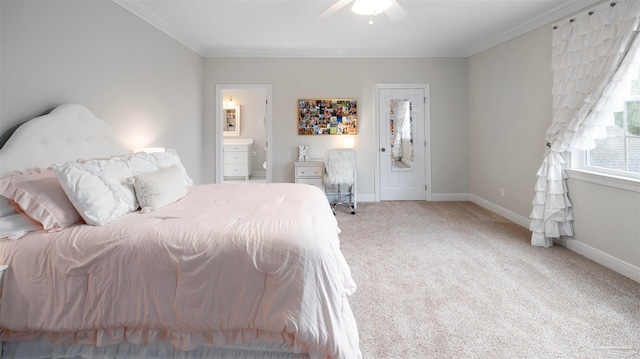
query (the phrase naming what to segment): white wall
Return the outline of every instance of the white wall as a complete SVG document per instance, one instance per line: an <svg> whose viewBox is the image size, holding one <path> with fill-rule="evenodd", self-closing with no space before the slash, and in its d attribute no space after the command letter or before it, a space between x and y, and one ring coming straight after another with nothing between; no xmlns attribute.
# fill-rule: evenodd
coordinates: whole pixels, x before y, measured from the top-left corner
<svg viewBox="0 0 640 359"><path fill-rule="evenodd" d="M362 196L374 198L374 167L377 154L375 120L374 85L385 83L430 83L431 105L432 178L433 193L468 193L469 161L468 136L467 59L461 58L366 59L338 59L210 58L205 60L205 98L215 98L215 84L263 83L273 85L273 182L294 182L293 163L298 157L298 144L309 144L311 157L323 157L326 150L343 146L339 136L301 136L297 134L297 100L301 98L358 98L359 133L355 138L355 148L358 154L358 193ZM205 147L204 158L206 163L214 163L215 139L215 101L205 101ZM213 166L206 165L205 175L206 181L213 181L215 173Z"/></svg>
<svg viewBox="0 0 640 359"><path fill-rule="evenodd" d="M551 31L546 27L526 34L517 39L502 44L469 58L470 193L528 218L531 207L537 170L541 163L545 147L544 134L551 121L551 95L552 75L550 70L551 50ZM500 197L500 188L505 188L505 197Z"/></svg>
<svg viewBox="0 0 640 359"><path fill-rule="evenodd" d="M497 46L469 58L470 189L472 194L499 206L524 218L528 218L531 209L537 170L542 161L545 145L544 134L551 122L551 100L552 74L550 69L551 49L551 26L545 26L506 43ZM597 261L636 279L640 278L640 193L596 184L570 178L568 182L569 195L574 207L574 220L575 237L567 242L569 247ZM499 187L505 188L506 197L499 197Z"/></svg>
<svg viewBox="0 0 640 359"><path fill-rule="evenodd" d="M110 124L126 147L161 146L177 150L194 181L202 182L202 80L203 58L125 10L111 1L1 1L1 65L0 132L40 114L44 111L63 103L79 103Z"/></svg>

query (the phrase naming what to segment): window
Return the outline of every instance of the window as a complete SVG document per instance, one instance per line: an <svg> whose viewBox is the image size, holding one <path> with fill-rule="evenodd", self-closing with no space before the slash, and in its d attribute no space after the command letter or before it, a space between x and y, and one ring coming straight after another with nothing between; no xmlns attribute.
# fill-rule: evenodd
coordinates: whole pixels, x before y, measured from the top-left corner
<svg viewBox="0 0 640 359"><path fill-rule="evenodd" d="M607 128L607 138L596 140L596 147L589 151L584 151L581 168L586 170L630 178L640 179L640 79L634 81L632 86L631 95L625 98L624 112L614 112L615 125Z"/></svg>

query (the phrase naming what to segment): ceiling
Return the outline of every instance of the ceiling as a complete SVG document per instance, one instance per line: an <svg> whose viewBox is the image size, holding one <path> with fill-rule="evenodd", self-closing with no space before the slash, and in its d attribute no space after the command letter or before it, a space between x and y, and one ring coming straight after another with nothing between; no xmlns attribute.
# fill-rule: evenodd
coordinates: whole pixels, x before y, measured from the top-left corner
<svg viewBox="0 0 640 359"><path fill-rule="evenodd" d="M470 56L539 27L549 24L596 3L601 0L396 0L408 15L394 22L385 14L375 15L373 25L369 25L369 16L352 13L351 3L326 18L315 17L333 4L336 0L112 0L118 4L205 57L463 57Z"/></svg>

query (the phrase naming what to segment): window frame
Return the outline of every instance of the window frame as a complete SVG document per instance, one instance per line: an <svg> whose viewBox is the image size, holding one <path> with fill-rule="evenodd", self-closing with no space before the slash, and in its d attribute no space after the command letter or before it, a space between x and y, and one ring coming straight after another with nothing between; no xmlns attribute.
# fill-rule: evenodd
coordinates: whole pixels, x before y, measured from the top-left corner
<svg viewBox="0 0 640 359"><path fill-rule="evenodd" d="M586 158L586 151L582 150L574 150L576 151L566 152L564 156L566 166L565 171L570 179L578 180L582 181L630 191L640 193L640 178L634 178L627 176L620 176L615 174L604 172L598 167L594 167L597 171L590 170L588 166L583 166Z"/></svg>
<svg viewBox="0 0 640 359"><path fill-rule="evenodd" d="M589 158L590 150L581 150L579 151L574 151L571 155L571 163L575 165L569 166L573 170L578 170L585 173L600 174L600 175L619 179L627 179L634 182L640 182L640 173L637 173L612 169L603 167L593 166L589 164ZM625 163L628 167L628 138L636 138L640 139L640 136L629 134L627 130L627 107L625 104L623 112L623 123L625 132L622 137L624 144L624 155ZM633 95L625 98L624 102L640 102L640 95Z"/></svg>

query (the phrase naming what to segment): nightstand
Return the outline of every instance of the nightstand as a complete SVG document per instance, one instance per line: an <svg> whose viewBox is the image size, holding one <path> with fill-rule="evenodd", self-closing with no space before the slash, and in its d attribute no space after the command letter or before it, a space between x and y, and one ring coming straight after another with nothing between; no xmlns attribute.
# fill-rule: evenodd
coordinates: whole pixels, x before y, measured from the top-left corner
<svg viewBox="0 0 640 359"><path fill-rule="evenodd" d="M324 167L324 160L311 160L304 162L295 162L295 183L304 183L312 185L317 187L324 191L323 181Z"/></svg>

